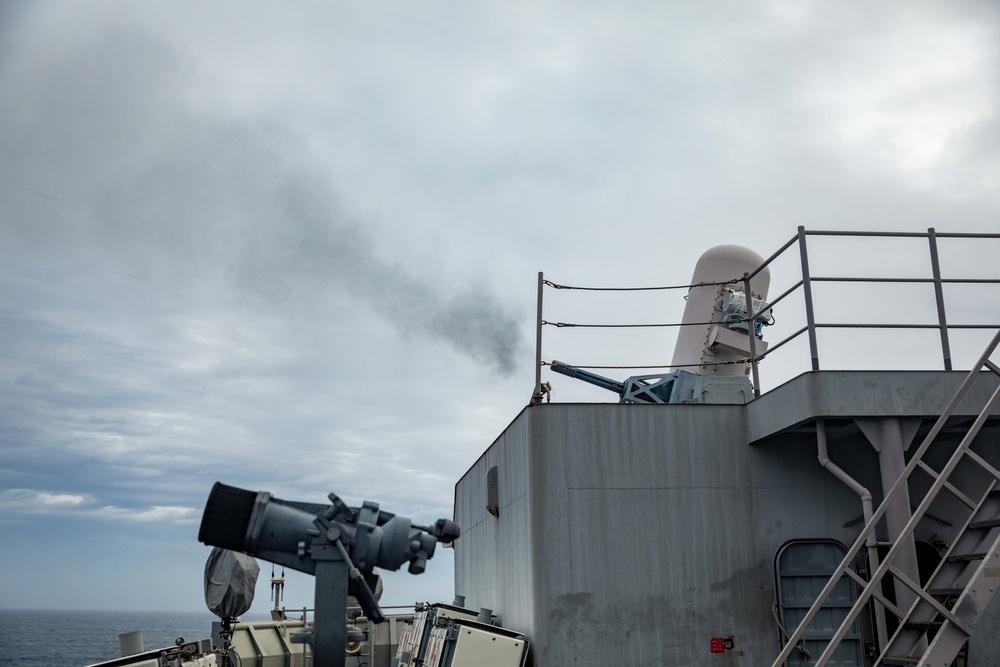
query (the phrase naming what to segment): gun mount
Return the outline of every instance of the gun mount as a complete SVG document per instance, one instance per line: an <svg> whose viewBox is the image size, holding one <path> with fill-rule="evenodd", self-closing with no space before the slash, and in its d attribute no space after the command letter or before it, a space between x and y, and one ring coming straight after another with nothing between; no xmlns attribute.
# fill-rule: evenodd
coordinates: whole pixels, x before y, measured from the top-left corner
<svg viewBox="0 0 1000 667"><path fill-rule="evenodd" d="M385 619L372 592L375 582L374 567L396 570L408 562L411 574L422 574L438 543L452 543L460 534L459 526L449 519L440 519L430 527L413 525L410 519L381 511L376 503L366 501L361 508L351 508L333 493L329 494L330 505L324 505L281 500L266 492L256 493L216 482L207 501L199 532L199 540L206 544L259 557L316 576L314 630L294 636L292 640L312 644L315 667L343 666L347 640L346 603L349 593L357 598L368 618L377 624Z"/></svg>
<svg viewBox="0 0 1000 667"><path fill-rule="evenodd" d="M695 385L700 376L683 370L679 370L666 374L653 374L628 377L623 383L558 361L553 361L551 367L554 372L583 381L616 393L622 403L654 403L658 404L692 402L694 395Z"/></svg>

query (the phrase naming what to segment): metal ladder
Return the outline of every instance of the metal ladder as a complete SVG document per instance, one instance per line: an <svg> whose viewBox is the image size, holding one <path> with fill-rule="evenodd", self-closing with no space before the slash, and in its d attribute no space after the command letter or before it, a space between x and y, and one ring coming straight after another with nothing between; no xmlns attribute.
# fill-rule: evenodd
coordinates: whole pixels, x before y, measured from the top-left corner
<svg viewBox="0 0 1000 667"><path fill-rule="evenodd" d="M841 625L815 663L816 667L827 665L855 620L872 597L900 619L898 629L888 641L875 663L876 667L894 665L948 667L973 633L975 625L1000 585L1000 471L970 449L971 444L1000 400L1000 386L995 390L946 464L939 471L932 468L923 457L980 373L986 368L1000 377L1000 367L989 359L1000 342L999 331L912 457L903 472L871 518L771 667L781 667L804 635L818 612L843 576L853 578L863 589ZM967 518L925 587L912 580L894 565L894 560L943 488L968 510ZM851 568L861 550L876 543L875 529L890 504L914 472L919 471L933 480L929 490L869 580L865 580ZM963 459L973 462L983 470L989 480L985 487L975 490L959 488L948 479ZM914 592L916 599L909 610L902 610L882 595L882 583L887 573Z"/></svg>

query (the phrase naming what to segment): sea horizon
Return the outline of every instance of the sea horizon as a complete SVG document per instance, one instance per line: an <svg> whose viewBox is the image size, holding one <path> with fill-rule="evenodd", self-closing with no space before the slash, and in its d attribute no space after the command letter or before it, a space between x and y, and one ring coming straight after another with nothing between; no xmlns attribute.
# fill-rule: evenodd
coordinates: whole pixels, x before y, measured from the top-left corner
<svg viewBox="0 0 1000 667"><path fill-rule="evenodd" d="M183 611L91 610L68 609L0 609L0 667L82 667L120 657L119 634L142 630L144 649L148 650L172 646L177 638L193 641L210 637L212 624L218 618L207 610L187 612ZM269 611L248 613L243 618L254 619L269 618Z"/></svg>
<svg viewBox="0 0 1000 667"><path fill-rule="evenodd" d="M43 612L92 613L99 614L103 613L116 614L158 614L205 615L214 618L219 618L206 609L196 610L171 610L151 611L147 609L110 609L76 608L36 607L0 607L0 614L22 612ZM252 610L241 616L241 618L270 618L271 609L262 611ZM285 608L292 612L301 608Z"/></svg>

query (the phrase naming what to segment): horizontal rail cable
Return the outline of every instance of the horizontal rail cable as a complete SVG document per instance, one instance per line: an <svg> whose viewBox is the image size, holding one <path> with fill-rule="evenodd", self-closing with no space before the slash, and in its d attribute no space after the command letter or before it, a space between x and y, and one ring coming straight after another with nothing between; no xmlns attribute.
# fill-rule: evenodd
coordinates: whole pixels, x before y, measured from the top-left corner
<svg viewBox="0 0 1000 667"><path fill-rule="evenodd" d="M642 287L593 287L562 285L548 280L543 280L543 284L554 289L565 290L598 291L648 291L689 289L695 287L727 285L741 283L744 279L740 277L728 281L708 282L693 284L666 286Z"/></svg>
<svg viewBox="0 0 1000 667"><path fill-rule="evenodd" d="M678 368L700 368L714 366L745 364L750 362L749 357L740 359L711 363L671 364L643 365L581 365L562 362L557 363L548 361L543 361L541 366L556 366L568 368L587 369L606 369L610 370L645 369Z"/></svg>
<svg viewBox="0 0 1000 667"><path fill-rule="evenodd" d="M628 324L603 324L555 322L542 320L542 325L554 326L558 328L639 328L662 327L706 326L708 325L719 324L719 322L672 323L650 323ZM731 320L731 322L744 322L749 321L748 318L742 318L738 320Z"/></svg>

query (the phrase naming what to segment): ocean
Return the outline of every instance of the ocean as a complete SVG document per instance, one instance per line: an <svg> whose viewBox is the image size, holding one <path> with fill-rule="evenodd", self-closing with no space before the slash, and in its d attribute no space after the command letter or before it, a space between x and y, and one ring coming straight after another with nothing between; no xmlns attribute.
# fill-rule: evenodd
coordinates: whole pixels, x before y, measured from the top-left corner
<svg viewBox="0 0 1000 667"><path fill-rule="evenodd" d="M142 630L145 650L173 646L176 638L181 637L189 641L210 637L212 622L218 619L209 612L151 612L0 610L0 667L81 667L121 656L117 635L134 630Z"/></svg>

